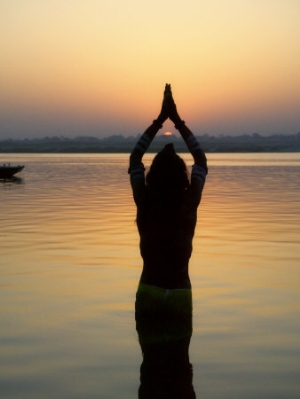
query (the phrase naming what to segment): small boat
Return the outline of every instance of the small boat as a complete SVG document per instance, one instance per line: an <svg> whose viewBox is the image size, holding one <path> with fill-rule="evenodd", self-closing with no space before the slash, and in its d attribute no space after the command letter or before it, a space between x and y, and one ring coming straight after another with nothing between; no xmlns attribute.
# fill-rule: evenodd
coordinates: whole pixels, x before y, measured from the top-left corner
<svg viewBox="0 0 300 399"><path fill-rule="evenodd" d="M22 170L23 170L24 166L19 165L15 166L11 166L9 163L8 165L4 164L5 165L0 165L0 179L9 179L13 177L14 175Z"/></svg>

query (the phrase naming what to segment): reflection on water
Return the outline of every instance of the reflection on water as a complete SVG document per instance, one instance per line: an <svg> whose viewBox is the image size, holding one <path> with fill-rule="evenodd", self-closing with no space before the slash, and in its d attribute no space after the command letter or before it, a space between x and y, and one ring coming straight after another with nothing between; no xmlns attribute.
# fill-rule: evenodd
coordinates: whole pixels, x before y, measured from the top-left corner
<svg viewBox="0 0 300 399"><path fill-rule="evenodd" d="M128 156L121 154L66 155L40 154L21 155L11 154L6 157L7 162L25 164L21 184L9 183L0 184L0 321L0 399L31 398L137 398L140 384L142 392L152 378L159 378L154 369L164 366L169 372L164 379L168 390L168 376L180 370L187 377L183 384L192 396L192 388L198 398L286 398L299 399L300 345L299 341L300 325L300 203L299 198L300 154L208 154L210 169L199 213L190 266L190 272L193 288L193 338L187 335L181 339L147 343L136 333L134 311L135 295L141 269L134 205L129 185L127 170ZM153 323L153 336L161 336L162 325ZM171 368L173 358L179 359L177 368ZM154 155L146 156L147 165ZM193 160L185 154L189 166Z"/></svg>
<svg viewBox="0 0 300 399"><path fill-rule="evenodd" d="M138 395L139 399L153 398L158 399L162 398L187 399L192 399L196 398L192 383L193 377L193 371L189 359L189 348L192 332L184 337L178 338L174 337L174 330L178 330L178 323L181 320L173 321L173 327L167 321L160 319L156 319L152 322L151 331L152 341L146 340L140 326L137 327L139 334L139 340L143 356L143 360L140 370L140 385Z"/></svg>
<svg viewBox="0 0 300 399"><path fill-rule="evenodd" d="M2 184L6 186L7 187L11 184L21 184L23 183L23 179L19 177L13 176L14 177L4 179L0 179L0 184Z"/></svg>
<svg viewBox="0 0 300 399"><path fill-rule="evenodd" d="M139 399L152 398L158 399L163 398L187 399L196 398L192 384L193 375L188 353L190 341L192 334L192 294L190 289L177 289L169 290L141 283L140 283L136 294L135 311L136 327L143 356L143 362L140 370L141 374L140 378Z"/></svg>

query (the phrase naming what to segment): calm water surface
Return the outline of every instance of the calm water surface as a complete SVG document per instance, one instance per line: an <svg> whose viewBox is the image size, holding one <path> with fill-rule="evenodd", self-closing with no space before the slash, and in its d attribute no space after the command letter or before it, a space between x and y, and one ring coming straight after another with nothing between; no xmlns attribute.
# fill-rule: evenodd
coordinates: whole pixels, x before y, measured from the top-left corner
<svg viewBox="0 0 300 399"><path fill-rule="evenodd" d="M1 399L70 398L138 398L142 356L135 327L134 314L135 292L141 269L134 207L127 175L127 155L104 154L98 155L19 155L9 154L1 162L26 164L19 181L0 183L0 322L0 395ZM208 154L210 168L202 201L198 213L198 224L194 240L194 250L190 265L194 302L193 333L189 349L190 362L193 366L193 386L197 398L252 398L300 398L300 154ZM193 163L189 155L183 155L189 166ZM146 157L146 166L154 158L151 154Z"/></svg>

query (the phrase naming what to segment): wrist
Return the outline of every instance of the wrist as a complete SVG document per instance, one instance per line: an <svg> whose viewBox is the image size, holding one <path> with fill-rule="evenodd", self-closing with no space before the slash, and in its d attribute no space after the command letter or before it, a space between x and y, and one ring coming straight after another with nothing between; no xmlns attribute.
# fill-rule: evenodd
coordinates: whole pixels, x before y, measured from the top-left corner
<svg viewBox="0 0 300 399"><path fill-rule="evenodd" d="M164 126L163 125L164 120L158 117L157 119L153 120L152 125L158 128L159 129L160 129Z"/></svg>
<svg viewBox="0 0 300 399"><path fill-rule="evenodd" d="M162 126L165 121L166 121L167 117L164 117L166 116L160 114L155 121Z"/></svg>
<svg viewBox="0 0 300 399"><path fill-rule="evenodd" d="M173 121L175 128L178 130L185 125L185 121L179 118L175 120L173 120Z"/></svg>

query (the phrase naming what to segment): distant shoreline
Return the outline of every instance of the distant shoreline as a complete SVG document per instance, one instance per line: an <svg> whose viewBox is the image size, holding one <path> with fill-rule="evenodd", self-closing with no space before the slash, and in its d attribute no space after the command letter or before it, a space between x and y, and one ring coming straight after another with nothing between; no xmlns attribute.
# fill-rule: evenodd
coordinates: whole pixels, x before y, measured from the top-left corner
<svg viewBox="0 0 300 399"><path fill-rule="evenodd" d="M8 139L0 141L0 153L103 153L130 153L132 150L139 136L135 137L124 137L120 135L105 138L85 137L68 138L61 136L48 137L37 139ZM281 135L263 136L255 133L251 135L234 136L211 136L205 135L196 137L206 153L233 153L237 152L242 153L267 152L300 152L300 133L293 135ZM181 138L174 135L172 136L158 136L152 143L148 152L156 152L163 148L166 143L173 142L177 152L188 152L185 144Z"/></svg>
<svg viewBox="0 0 300 399"><path fill-rule="evenodd" d="M104 150L102 151L49 151L2 151L0 150L0 154L126 154L130 155L130 151L119 151L115 150L107 151ZM235 153L241 153L239 154L248 153L300 153L300 149L296 150L289 149L287 150L246 150L242 151L242 150L215 151L205 150L205 153L209 154L210 153L220 154L222 153L226 154ZM177 153L189 153L189 150L176 150ZM150 150L146 152L149 154L155 154L158 152Z"/></svg>

